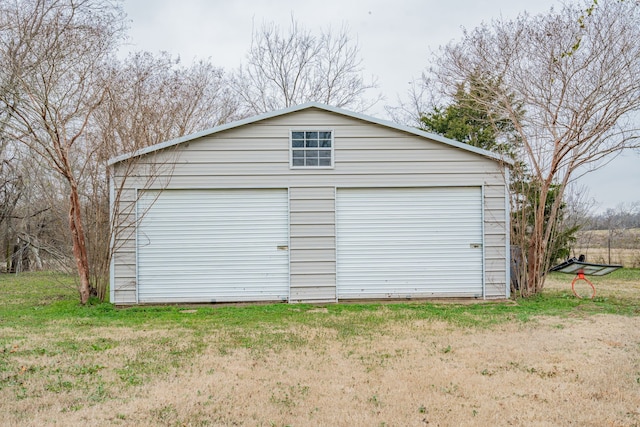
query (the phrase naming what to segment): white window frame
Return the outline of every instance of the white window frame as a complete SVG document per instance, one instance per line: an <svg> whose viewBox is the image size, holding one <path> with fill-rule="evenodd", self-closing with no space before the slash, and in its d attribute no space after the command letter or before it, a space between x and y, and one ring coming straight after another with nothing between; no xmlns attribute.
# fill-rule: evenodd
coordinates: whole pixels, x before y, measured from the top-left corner
<svg viewBox="0 0 640 427"><path fill-rule="evenodd" d="M335 146L334 129L290 129L289 134L289 163L291 169L333 169L335 164L334 151ZM331 145L330 149L319 147L293 147L293 137L295 132L328 132L331 136ZM293 152L296 150L309 151L313 150L324 151L329 151L331 164L322 166L308 165L293 165ZM304 139L306 142L306 134Z"/></svg>

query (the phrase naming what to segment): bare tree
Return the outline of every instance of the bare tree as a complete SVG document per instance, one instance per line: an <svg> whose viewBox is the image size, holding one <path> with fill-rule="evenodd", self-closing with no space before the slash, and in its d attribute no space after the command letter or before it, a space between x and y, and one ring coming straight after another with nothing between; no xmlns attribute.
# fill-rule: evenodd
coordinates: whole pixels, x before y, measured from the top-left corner
<svg viewBox="0 0 640 427"><path fill-rule="evenodd" d="M566 204L565 214L561 228L564 229L576 229L576 239L572 242L570 252L574 257L579 257L580 253L576 253L575 249L578 236L582 234L584 229L586 229L591 221L591 215L596 205L596 200L589 196L589 192L587 187L577 182L572 182L566 187L564 200Z"/></svg>
<svg viewBox="0 0 640 427"><path fill-rule="evenodd" d="M522 180L536 192L528 212L514 219L516 229L520 220L520 232L512 237L512 242L523 248L527 266L521 294L528 295L540 292L544 283L544 273L551 261L549 247L557 230L557 221L566 187L582 171L595 168L610 155L628 147L637 146L640 132L637 116L640 106L640 7L636 1L605 0L599 3L567 4L560 10L537 16L521 15L515 21L496 20L465 33L462 40L442 48L428 76L433 78L445 95L452 96L459 85L479 75L479 83L499 101L500 115L511 119L522 142L520 158L530 180ZM522 202L515 197L514 203Z"/></svg>
<svg viewBox="0 0 640 427"><path fill-rule="evenodd" d="M67 184L58 176L43 172L48 170L42 158L32 156L27 147L14 144L8 146L0 165L0 240L2 247L0 259L4 259L6 271L16 273L50 268L70 270L72 257L69 232L65 232L65 212L68 212L68 201L65 196Z"/></svg>
<svg viewBox="0 0 640 427"><path fill-rule="evenodd" d="M246 115L256 114L310 101L315 101L339 107L345 107L360 111L366 110L379 100L380 96L366 97L369 91L377 87L375 79L367 80L363 77L363 68L358 45L351 37L346 27L337 32L328 29L316 35L292 19L291 25L288 31L284 31L273 23L263 24L259 30L253 32L251 46L247 55L247 63L236 71L232 79L232 86L240 98Z"/></svg>
<svg viewBox="0 0 640 427"><path fill-rule="evenodd" d="M69 202L68 222L79 279L80 302L86 304L90 295L89 265L82 216L82 203L79 188L87 157L78 154L80 145L86 144L87 128L93 113L104 100L105 94L101 80L101 71L110 58L124 33L123 14L119 6L110 0L18 0L3 4L0 13L0 55L3 65L2 84L7 90L0 91L0 105L10 115L5 131L10 137L26 146L64 179L67 185Z"/></svg>
<svg viewBox="0 0 640 427"><path fill-rule="evenodd" d="M440 99L439 94L434 94L432 89L430 80L424 72L419 78L414 78L409 83L409 87L404 97L398 95L396 101L396 105L385 105L385 109L392 121L413 127L422 128L423 124L421 119L423 114L437 106Z"/></svg>
<svg viewBox="0 0 640 427"><path fill-rule="evenodd" d="M111 157L212 127L239 118L237 111L238 107L235 96L231 91L223 70L206 61L200 61L188 66L181 66L180 61L163 52L156 56L147 52L140 52L131 55L122 62L114 61L105 74L104 79L107 87L106 98L96 115L95 128L105 140L105 159Z"/></svg>
<svg viewBox="0 0 640 427"><path fill-rule="evenodd" d="M15 157L8 158L3 156L0 162L0 236L2 236L2 257L5 259L6 271L12 271L14 267L12 262L15 231L12 221L17 206L22 196L24 188L24 183L21 174L16 170Z"/></svg>
<svg viewBox="0 0 640 427"><path fill-rule="evenodd" d="M107 88L104 101L95 112L89 132L92 140L101 141L98 151L89 146L88 155L94 155L94 160L86 169L82 188L87 195L87 202L84 206L87 225L87 243L89 247L89 262L92 278L99 299L105 298L110 261L114 247L109 241L119 241L117 233L122 230L116 224L124 213L118 211L122 206L120 199L126 179L118 181L119 185L114 186L112 195L115 199L112 205L113 213L109 208L109 191L106 164L109 159L121 154L133 152L145 147L218 125L237 118L237 104L235 96L230 90L222 69L216 67L207 61L200 61L188 66L181 66L179 61L164 53L156 55L145 52L140 52L131 55L123 61L114 61L105 72L104 80ZM133 163L118 169L126 178L132 173Z"/></svg>
<svg viewBox="0 0 640 427"><path fill-rule="evenodd" d="M45 173L40 174L32 173L33 169L46 171L47 169L43 159L31 156L24 159L19 165L23 180L24 188L19 202L11 219L14 228L16 249L22 253L20 271L51 269L69 271L74 271L72 240L69 234L67 217L69 200L67 194L68 185L63 177Z"/></svg>

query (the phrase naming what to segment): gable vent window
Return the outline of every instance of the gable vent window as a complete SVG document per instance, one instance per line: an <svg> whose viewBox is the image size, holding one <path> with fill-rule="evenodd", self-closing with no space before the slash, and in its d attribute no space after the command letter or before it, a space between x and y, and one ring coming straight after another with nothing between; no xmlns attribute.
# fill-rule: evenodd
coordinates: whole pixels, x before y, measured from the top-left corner
<svg viewBox="0 0 640 427"><path fill-rule="evenodd" d="M332 131L291 131L291 168L329 168L333 167L333 135Z"/></svg>

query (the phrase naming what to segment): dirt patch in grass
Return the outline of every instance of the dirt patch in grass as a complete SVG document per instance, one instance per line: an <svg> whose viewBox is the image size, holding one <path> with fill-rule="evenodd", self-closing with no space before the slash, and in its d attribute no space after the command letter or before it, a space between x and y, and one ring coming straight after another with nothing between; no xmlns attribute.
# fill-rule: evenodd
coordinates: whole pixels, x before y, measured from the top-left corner
<svg viewBox="0 0 640 427"><path fill-rule="evenodd" d="M0 364L0 413L0 425L194 425L236 425L257 426L311 425L370 426L527 425L638 426L640 419L640 318L609 315L583 316L578 312L567 317L542 317L523 323L503 324L486 328L460 328L443 321L417 320L384 323L374 334L341 336L335 329L307 326L273 330L273 340L283 340L283 345L264 344L269 334L232 346L233 331L211 332L201 336L179 329L145 331L128 328L95 328L90 335L58 336L56 330L26 339L16 336L3 350L23 353Z"/></svg>

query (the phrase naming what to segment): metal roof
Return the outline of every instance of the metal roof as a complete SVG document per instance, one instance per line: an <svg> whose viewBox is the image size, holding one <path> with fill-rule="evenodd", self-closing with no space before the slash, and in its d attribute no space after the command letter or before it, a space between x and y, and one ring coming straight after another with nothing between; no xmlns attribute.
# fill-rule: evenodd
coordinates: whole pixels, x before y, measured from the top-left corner
<svg viewBox="0 0 640 427"><path fill-rule="evenodd" d="M318 109L398 130L445 144L454 147L481 155L491 159L509 164L513 163L511 159L493 152L479 148L435 134L385 120L316 102L306 103L254 116L225 124L150 146L112 158L108 162L108 166L119 162L150 153L203 137L227 130L258 122L264 120L312 108Z"/></svg>

